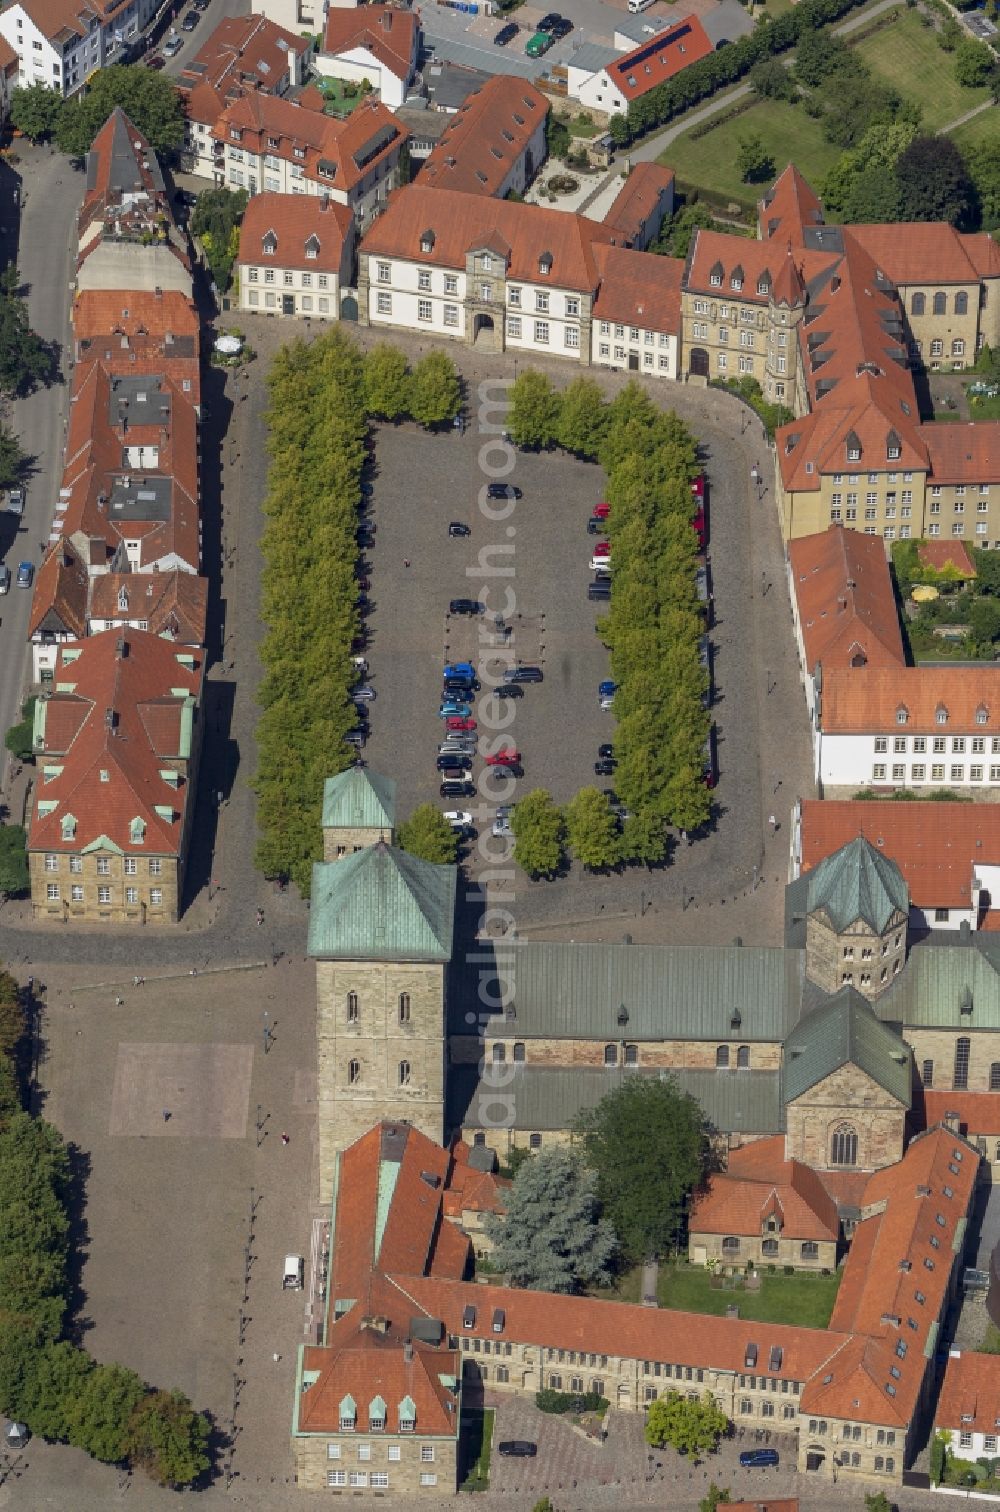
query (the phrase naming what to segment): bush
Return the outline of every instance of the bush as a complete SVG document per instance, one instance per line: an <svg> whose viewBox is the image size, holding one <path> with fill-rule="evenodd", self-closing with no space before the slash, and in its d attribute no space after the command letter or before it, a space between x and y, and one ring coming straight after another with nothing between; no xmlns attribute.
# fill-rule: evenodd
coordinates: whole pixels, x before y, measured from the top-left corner
<svg viewBox="0 0 1000 1512"><path fill-rule="evenodd" d="M609 1406L608 1400L596 1392L568 1393L546 1388L536 1392L535 1398L536 1406L542 1412L559 1415L575 1412L598 1412L603 1416Z"/></svg>
<svg viewBox="0 0 1000 1512"><path fill-rule="evenodd" d="M34 755L33 738L33 726L36 698L33 694L23 703L20 722L9 729L5 736L5 746L17 760L23 762L33 760Z"/></svg>

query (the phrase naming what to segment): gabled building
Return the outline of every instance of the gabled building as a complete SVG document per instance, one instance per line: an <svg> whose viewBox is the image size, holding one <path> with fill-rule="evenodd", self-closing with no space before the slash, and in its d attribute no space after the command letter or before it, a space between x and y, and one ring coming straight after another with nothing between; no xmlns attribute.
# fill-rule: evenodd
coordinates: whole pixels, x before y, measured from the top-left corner
<svg viewBox="0 0 1000 1512"><path fill-rule="evenodd" d="M1000 1449L1000 1357L963 1350L952 1349L946 1362L943 1382L934 1415L934 1431L947 1437L949 1451L953 1456L973 1463L983 1458L995 1459Z"/></svg>
<svg viewBox="0 0 1000 1512"><path fill-rule="evenodd" d="M549 107L546 98L533 84L514 75L495 75L463 102L421 170L419 184L504 199L512 190L523 195L547 155L546 124ZM330 11L330 20L345 13Z"/></svg>
<svg viewBox="0 0 1000 1512"><path fill-rule="evenodd" d="M36 702L33 743L39 775L29 814L28 855L33 916L41 920L168 923L178 918L191 829L202 731L203 655L150 633L106 631L89 639L60 645L51 690Z"/></svg>
<svg viewBox="0 0 1000 1512"><path fill-rule="evenodd" d="M325 319L339 319L342 291L352 285L356 227L351 209L324 196L263 193L251 198L241 224L238 261L240 308L260 312Z"/></svg>
<svg viewBox="0 0 1000 1512"><path fill-rule="evenodd" d="M17 56L17 86L25 88L41 85L67 97L79 91L98 68L127 61L129 48L157 11L157 0L17 0L0 13L0 35Z"/></svg>
<svg viewBox="0 0 1000 1512"><path fill-rule="evenodd" d="M252 93L280 96L303 83L311 46L310 39L280 26L260 15L222 17L201 49L183 69L177 83L183 95L186 116L185 147L191 171L211 178L214 150L213 127L229 104Z"/></svg>
<svg viewBox="0 0 1000 1512"><path fill-rule="evenodd" d="M61 645L109 630L142 630L188 647L204 647L206 636L208 580L176 570L157 573L109 572L93 576L69 539L61 538L45 555L36 576L28 632L31 643L33 680L37 683L52 683Z"/></svg>
<svg viewBox="0 0 1000 1512"><path fill-rule="evenodd" d="M158 373L174 382L200 415L199 317L191 299L180 290L142 289L112 290L88 290L77 294L72 311L75 360L79 368L97 360L112 374ZM73 377L77 386L83 381L79 373Z"/></svg>
<svg viewBox="0 0 1000 1512"><path fill-rule="evenodd" d="M120 107L116 107L95 139L86 160L87 183L78 219L77 286L79 290L175 290L190 298L193 288L187 240L174 222L170 201L155 152Z"/></svg>
<svg viewBox="0 0 1000 1512"><path fill-rule="evenodd" d="M396 817L396 782L363 767L352 767L324 781L322 824L325 862L336 861L381 841L393 845Z"/></svg>
<svg viewBox="0 0 1000 1512"><path fill-rule="evenodd" d="M641 251L647 250L659 234L663 221L674 212L674 174L672 170L656 162L638 162L631 166L619 192L603 219L603 224L611 230L621 245Z"/></svg>
<svg viewBox="0 0 1000 1512"><path fill-rule="evenodd" d="M261 191L325 196L349 208L360 227L369 223L398 180L399 156L408 134L385 107L373 99L360 105L343 121L291 100L256 94L245 97L228 106L211 129L214 143L211 176L216 183L233 189L246 188L252 196Z"/></svg>
<svg viewBox="0 0 1000 1512"><path fill-rule="evenodd" d="M688 1217L688 1252L691 1263L719 1265L741 1270L748 1266L788 1266L809 1271L831 1271L836 1267L840 1229L837 1206L815 1171L801 1161L785 1159L783 1139L765 1138L731 1152L726 1171L710 1174L704 1190L694 1195Z"/></svg>
<svg viewBox="0 0 1000 1512"><path fill-rule="evenodd" d="M584 68L576 68L571 85L572 96L585 107L608 115L627 112L629 105L659 85L665 83L687 67L712 53L714 47L697 16L691 15L670 24L623 54L608 60L588 75L581 77Z"/></svg>
<svg viewBox="0 0 1000 1512"><path fill-rule="evenodd" d="M331 6L327 9L321 45L315 61L316 72L323 76L350 80L360 85L366 81L385 106L393 110L402 105L416 80L422 40L419 12L403 10L389 4L371 4L356 9Z"/></svg>

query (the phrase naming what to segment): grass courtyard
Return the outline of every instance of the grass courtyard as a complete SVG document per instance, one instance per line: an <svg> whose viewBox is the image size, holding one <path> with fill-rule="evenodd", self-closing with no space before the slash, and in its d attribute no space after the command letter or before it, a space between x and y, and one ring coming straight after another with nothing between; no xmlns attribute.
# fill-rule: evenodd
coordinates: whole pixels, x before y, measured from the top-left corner
<svg viewBox="0 0 1000 1512"><path fill-rule="evenodd" d="M896 89L902 96L917 103L922 110L921 124L924 129L936 132L990 97L987 87L967 88L959 85L954 76L954 55L944 53L938 45L933 30L922 25L916 11L904 11L893 24L873 33L859 42L856 50L874 74Z"/></svg>
<svg viewBox="0 0 1000 1512"><path fill-rule="evenodd" d="M728 1305L737 1304L742 1319L824 1328L828 1325L841 1279L840 1271L828 1276L799 1273L791 1275L762 1273L758 1291L712 1287L712 1272L697 1266L663 1264L659 1270L657 1296L661 1308L723 1316ZM613 1289L602 1290L596 1295L609 1299L635 1303L640 1300L641 1270L637 1268L624 1274Z"/></svg>
<svg viewBox="0 0 1000 1512"><path fill-rule="evenodd" d="M756 203L765 186L744 183L736 166L739 139L750 134L759 135L774 162L775 177L793 160L808 180L818 185L839 156L838 150L824 140L820 123L807 116L802 108L785 102L766 101L758 103L700 136L688 132L677 138L660 156L658 161L672 168L681 184L698 187L718 199L735 202L750 208Z"/></svg>
<svg viewBox="0 0 1000 1512"><path fill-rule="evenodd" d="M980 146L987 140L994 141L997 135L997 118L994 109L985 109L978 115L949 134L951 138L963 153Z"/></svg>

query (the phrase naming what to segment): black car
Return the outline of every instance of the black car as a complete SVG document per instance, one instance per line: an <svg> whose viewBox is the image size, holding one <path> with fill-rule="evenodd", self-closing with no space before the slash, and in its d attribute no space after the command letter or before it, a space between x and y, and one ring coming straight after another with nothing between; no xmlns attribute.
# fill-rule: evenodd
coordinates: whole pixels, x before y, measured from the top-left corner
<svg viewBox="0 0 1000 1512"><path fill-rule="evenodd" d="M590 517L587 523L587 531L591 534L601 534L606 533L606 521L594 517Z"/></svg>
<svg viewBox="0 0 1000 1512"><path fill-rule="evenodd" d="M551 33L554 27L560 23L563 18L557 13L548 13L536 24L536 31Z"/></svg>
<svg viewBox="0 0 1000 1512"><path fill-rule="evenodd" d="M543 681L543 674L541 669L536 666L527 665L515 668L509 675L508 682L513 683L539 683Z"/></svg>
<svg viewBox="0 0 1000 1512"><path fill-rule="evenodd" d="M193 31L197 27L200 22L201 17L198 10L192 9L186 13L181 23L181 30L187 32Z"/></svg>
<svg viewBox="0 0 1000 1512"><path fill-rule="evenodd" d="M522 490L514 485L494 482L488 485L487 497L492 500L503 500L508 499L519 500L523 497Z"/></svg>
<svg viewBox="0 0 1000 1512"><path fill-rule="evenodd" d="M501 699L517 699L523 697L523 689L520 685L502 684L494 688L493 693L494 698Z"/></svg>
<svg viewBox="0 0 1000 1512"><path fill-rule="evenodd" d="M499 30L495 35L493 40L494 45L502 47L507 45L511 40L519 34L520 28L516 23L508 23Z"/></svg>
<svg viewBox="0 0 1000 1512"><path fill-rule="evenodd" d="M476 600L460 598L450 600L449 612L454 615L479 615L484 613L484 605Z"/></svg>
<svg viewBox="0 0 1000 1512"><path fill-rule="evenodd" d="M559 17L554 25L549 29L549 33L555 40L559 40L567 36L573 29L573 23L567 18Z"/></svg>
<svg viewBox="0 0 1000 1512"><path fill-rule="evenodd" d="M174 198L175 204L179 207L185 210L190 210L194 208L197 202L197 195L190 191L183 189L179 189L175 191Z"/></svg>
<svg viewBox="0 0 1000 1512"><path fill-rule="evenodd" d="M612 758L614 754L613 744L609 743L604 743L599 746L598 755L600 759Z"/></svg>
<svg viewBox="0 0 1000 1512"><path fill-rule="evenodd" d="M611 776L616 769L617 763L613 758L603 758L598 760L594 764L594 770L596 775L601 776Z"/></svg>
<svg viewBox="0 0 1000 1512"><path fill-rule="evenodd" d="M605 578L601 578L594 581L588 585L588 600L597 601L605 601L610 600L611 594L611 584L609 579Z"/></svg>
<svg viewBox="0 0 1000 1512"><path fill-rule="evenodd" d="M500 1441L497 1447L500 1455L508 1457L535 1457L537 1453L537 1444L531 1441L519 1440Z"/></svg>
<svg viewBox="0 0 1000 1512"><path fill-rule="evenodd" d="M448 530L449 537L467 537L471 535L471 527L461 522L453 521L449 523Z"/></svg>
<svg viewBox="0 0 1000 1512"><path fill-rule="evenodd" d="M476 787L474 783L463 778L443 778L439 788L441 798L456 797L476 797Z"/></svg>
<svg viewBox="0 0 1000 1512"><path fill-rule="evenodd" d="M371 521L365 521L360 526L357 533L358 546L364 549L372 546L374 542L374 536L376 531L376 527Z"/></svg>
<svg viewBox="0 0 1000 1512"><path fill-rule="evenodd" d="M480 687L477 680L461 677L444 678L443 687L445 694L458 693L467 696Z"/></svg>
<svg viewBox="0 0 1000 1512"><path fill-rule="evenodd" d="M443 753L436 758L436 764L438 772L449 772L459 774L467 772L472 767L472 760L471 756L459 753Z"/></svg>

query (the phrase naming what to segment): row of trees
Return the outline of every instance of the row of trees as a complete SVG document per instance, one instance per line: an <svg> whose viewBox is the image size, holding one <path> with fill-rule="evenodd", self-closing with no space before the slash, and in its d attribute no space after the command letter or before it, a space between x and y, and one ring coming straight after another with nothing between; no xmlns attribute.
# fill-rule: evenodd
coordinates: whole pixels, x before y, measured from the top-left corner
<svg viewBox="0 0 1000 1512"><path fill-rule="evenodd" d="M61 151L73 156L84 155L116 106L122 107L156 152L168 155L179 150L184 140L185 118L180 94L169 78L142 65L114 65L98 70L89 82L87 90L67 98L39 83L12 91L10 117L12 125L33 141L52 140Z"/></svg>
<svg viewBox="0 0 1000 1512"><path fill-rule="evenodd" d="M448 423L461 403L460 383L449 356L435 349L411 371L401 353L382 345L365 357L340 327L333 327L312 343L296 339L278 353L270 371L269 448L271 463L261 546L263 557L261 616L268 629L260 651L265 673L259 689L258 768L254 778L260 834L254 862L265 875L291 878L308 897L313 863L322 857L321 811L324 779L350 766L355 752L344 739L360 718L350 695L358 675L351 659L361 642L357 573L360 487L372 398L388 404L384 378L391 367L407 397L407 406L391 410L394 420L408 414L427 426Z"/></svg>
<svg viewBox="0 0 1000 1512"><path fill-rule="evenodd" d="M5 1217L0 1229L0 1410L46 1439L69 1442L100 1460L137 1466L165 1486L189 1485L208 1468L209 1425L181 1392L153 1391L133 1370L114 1364L100 1364L65 1336L69 1294L71 1170L67 1149L56 1128L22 1110L14 1059L26 1026L17 983L5 972L0 972L0 1205Z"/></svg>
<svg viewBox="0 0 1000 1512"><path fill-rule="evenodd" d="M622 146L668 122L725 87L742 80L757 63L793 48L800 40L848 13L859 4L861 0L800 0L799 4L775 18L763 17L750 34L690 65L670 80L658 86L630 104L627 115L612 115L609 129L617 145Z"/></svg>
<svg viewBox="0 0 1000 1512"><path fill-rule="evenodd" d="M486 1232L493 1242L493 1265L519 1286L569 1294L609 1282L617 1269L671 1252L681 1241L685 1203L711 1166L709 1132L701 1106L671 1079L633 1077L577 1118L574 1143L529 1156L518 1164L505 1215L486 1218Z"/></svg>

